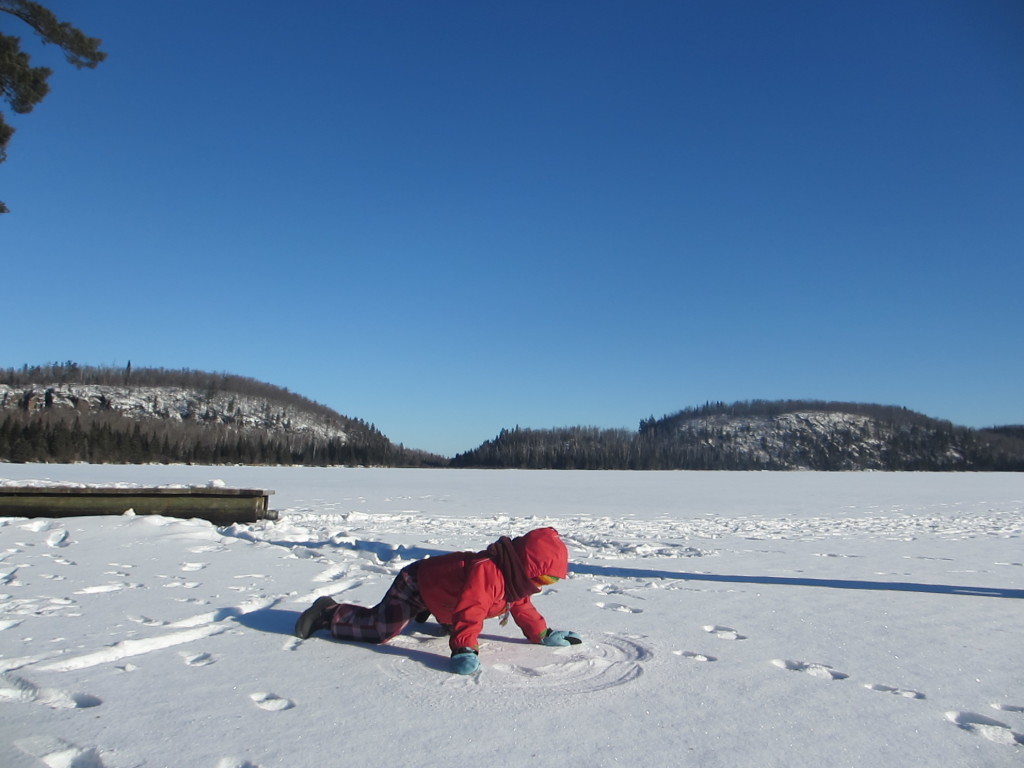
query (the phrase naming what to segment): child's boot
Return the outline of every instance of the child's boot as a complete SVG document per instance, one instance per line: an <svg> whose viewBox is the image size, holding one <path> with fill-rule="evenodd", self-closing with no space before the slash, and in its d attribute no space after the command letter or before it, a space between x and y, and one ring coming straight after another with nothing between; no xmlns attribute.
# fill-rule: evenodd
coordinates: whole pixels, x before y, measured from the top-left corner
<svg viewBox="0 0 1024 768"><path fill-rule="evenodd" d="M310 608L302 613L296 623L294 632L296 636L302 639L306 639L318 631L329 628L334 609L338 604L330 596L323 596L316 599Z"/></svg>

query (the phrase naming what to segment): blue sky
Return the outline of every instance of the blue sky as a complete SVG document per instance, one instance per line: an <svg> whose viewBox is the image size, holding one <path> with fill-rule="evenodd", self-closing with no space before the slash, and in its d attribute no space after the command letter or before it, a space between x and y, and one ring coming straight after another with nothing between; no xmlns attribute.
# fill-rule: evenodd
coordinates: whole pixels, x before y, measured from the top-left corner
<svg viewBox="0 0 1024 768"><path fill-rule="evenodd" d="M1024 422L1024 45L1024 6L1014 0L806 2L413 1L272 3L259 0L148 2L48 0L59 17L102 39L110 58L95 70L76 71L14 18L0 13L0 31L22 36L38 64L53 67L52 92L30 115L7 117L17 130L0 173L0 196L13 211L0 219L4 317L0 338L0 367L56 361L223 371L269 381L374 424L396 443L450 455L475 447L505 427L626 426L712 400L810 398L896 404L972 427Z"/></svg>

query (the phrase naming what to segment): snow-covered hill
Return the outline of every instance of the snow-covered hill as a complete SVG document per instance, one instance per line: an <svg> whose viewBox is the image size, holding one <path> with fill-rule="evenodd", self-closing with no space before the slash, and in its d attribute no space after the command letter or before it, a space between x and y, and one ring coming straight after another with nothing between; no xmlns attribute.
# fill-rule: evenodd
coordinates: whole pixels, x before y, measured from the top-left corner
<svg viewBox="0 0 1024 768"><path fill-rule="evenodd" d="M346 441L350 434L339 418L316 413L289 403L227 391L209 391L169 386L119 386L92 384L64 384L53 383L11 387L0 383L0 409L16 408L34 413L52 409L71 409L81 412L115 412L137 420L147 419L208 424L221 424L244 430L256 430Z"/></svg>
<svg viewBox="0 0 1024 768"><path fill-rule="evenodd" d="M1024 442L1009 427L1000 432L961 427L898 407L866 404L804 401L757 401L730 405L717 404L641 421L639 432L580 427L546 430L524 429L504 430L493 440L452 460L455 467L543 469L740 470L805 470L1024 471Z"/></svg>
<svg viewBox="0 0 1024 768"><path fill-rule="evenodd" d="M891 469L894 447L902 445L904 449L899 458L904 461L919 460L935 464L955 466L964 461L967 452L963 442L951 438L935 441L936 431L933 427L890 423L864 415L842 412L808 410L769 416L734 416L719 414L683 421L677 425L675 437L678 441L718 450L733 462L777 469Z"/></svg>
<svg viewBox="0 0 1024 768"><path fill-rule="evenodd" d="M268 464L446 466L448 459L394 445L373 426L276 386L237 376L191 371L90 369L67 364L0 373L0 461L169 462ZM1024 443L1019 426L992 430L970 429L894 406L820 401L751 401L731 404L709 404L656 419L642 420L638 431L584 427L502 430L498 437L451 459L451 466L462 468L582 469L1024 471ZM7 416L13 416L14 427L4 427Z"/></svg>
<svg viewBox="0 0 1024 768"><path fill-rule="evenodd" d="M1018 471L1024 468L1024 442L1012 436L971 429L896 408L853 404L823 404L820 408L803 406L784 410L781 404L764 404L769 413L759 413L756 406L731 412L692 412L669 418L654 428L656 441L707 464L691 468L857 470L993 470ZM776 407L782 412L769 412Z"/></svg>

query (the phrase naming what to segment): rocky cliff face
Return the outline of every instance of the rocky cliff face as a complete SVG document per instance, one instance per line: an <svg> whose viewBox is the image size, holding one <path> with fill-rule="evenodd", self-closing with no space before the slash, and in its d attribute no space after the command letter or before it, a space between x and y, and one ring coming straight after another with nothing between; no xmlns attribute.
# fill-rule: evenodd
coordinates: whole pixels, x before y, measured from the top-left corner
<svg viewBox="0 0 1024 768"><path fill-rule="evenodd" d="M676 423L672 440L717 454L726 462L773 469L893 469L895 464L907 468L925 464L933 469L958 467L964 464L977 442L971 430L957 430L950 426L889 422L861 414L821 411L797 411L769 416L735 416L722 414L696 417Z"/></svg>
<svg viewBox="0 0 1024 768"><path fill-rule="evenodd" d="M0 410L14 409L32 413L41 413L51 409L95 413L104 411L117 413L136 420L155 420L229 426L246 431L259 431L345 441L350 436L341 420L314 413L287 403L224 391L208 392L176 387L142 387L78 384L33 385L13 387L0 384Z"/></svg>

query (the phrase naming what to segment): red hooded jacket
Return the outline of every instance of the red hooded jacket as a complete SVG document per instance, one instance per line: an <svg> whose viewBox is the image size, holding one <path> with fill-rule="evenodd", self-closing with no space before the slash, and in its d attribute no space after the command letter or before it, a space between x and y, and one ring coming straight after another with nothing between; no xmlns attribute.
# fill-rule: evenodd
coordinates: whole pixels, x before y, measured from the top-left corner
<svg viewBox="0 0 1024 768"><path fill-rule="evenodd" d="M554 528L539 528L511 540L505 537L481 552L458 552L424 560L418 565L417 578L421 598L439 623L451 626L450 647L454 650L461 648L476 648L484 619L498 617L507 610L530 642L539 642L541 635L547 627L545 620L532 604L530 597L541 589L529 580L546 575L565 579L569 570L567 548Z"/></svg>

